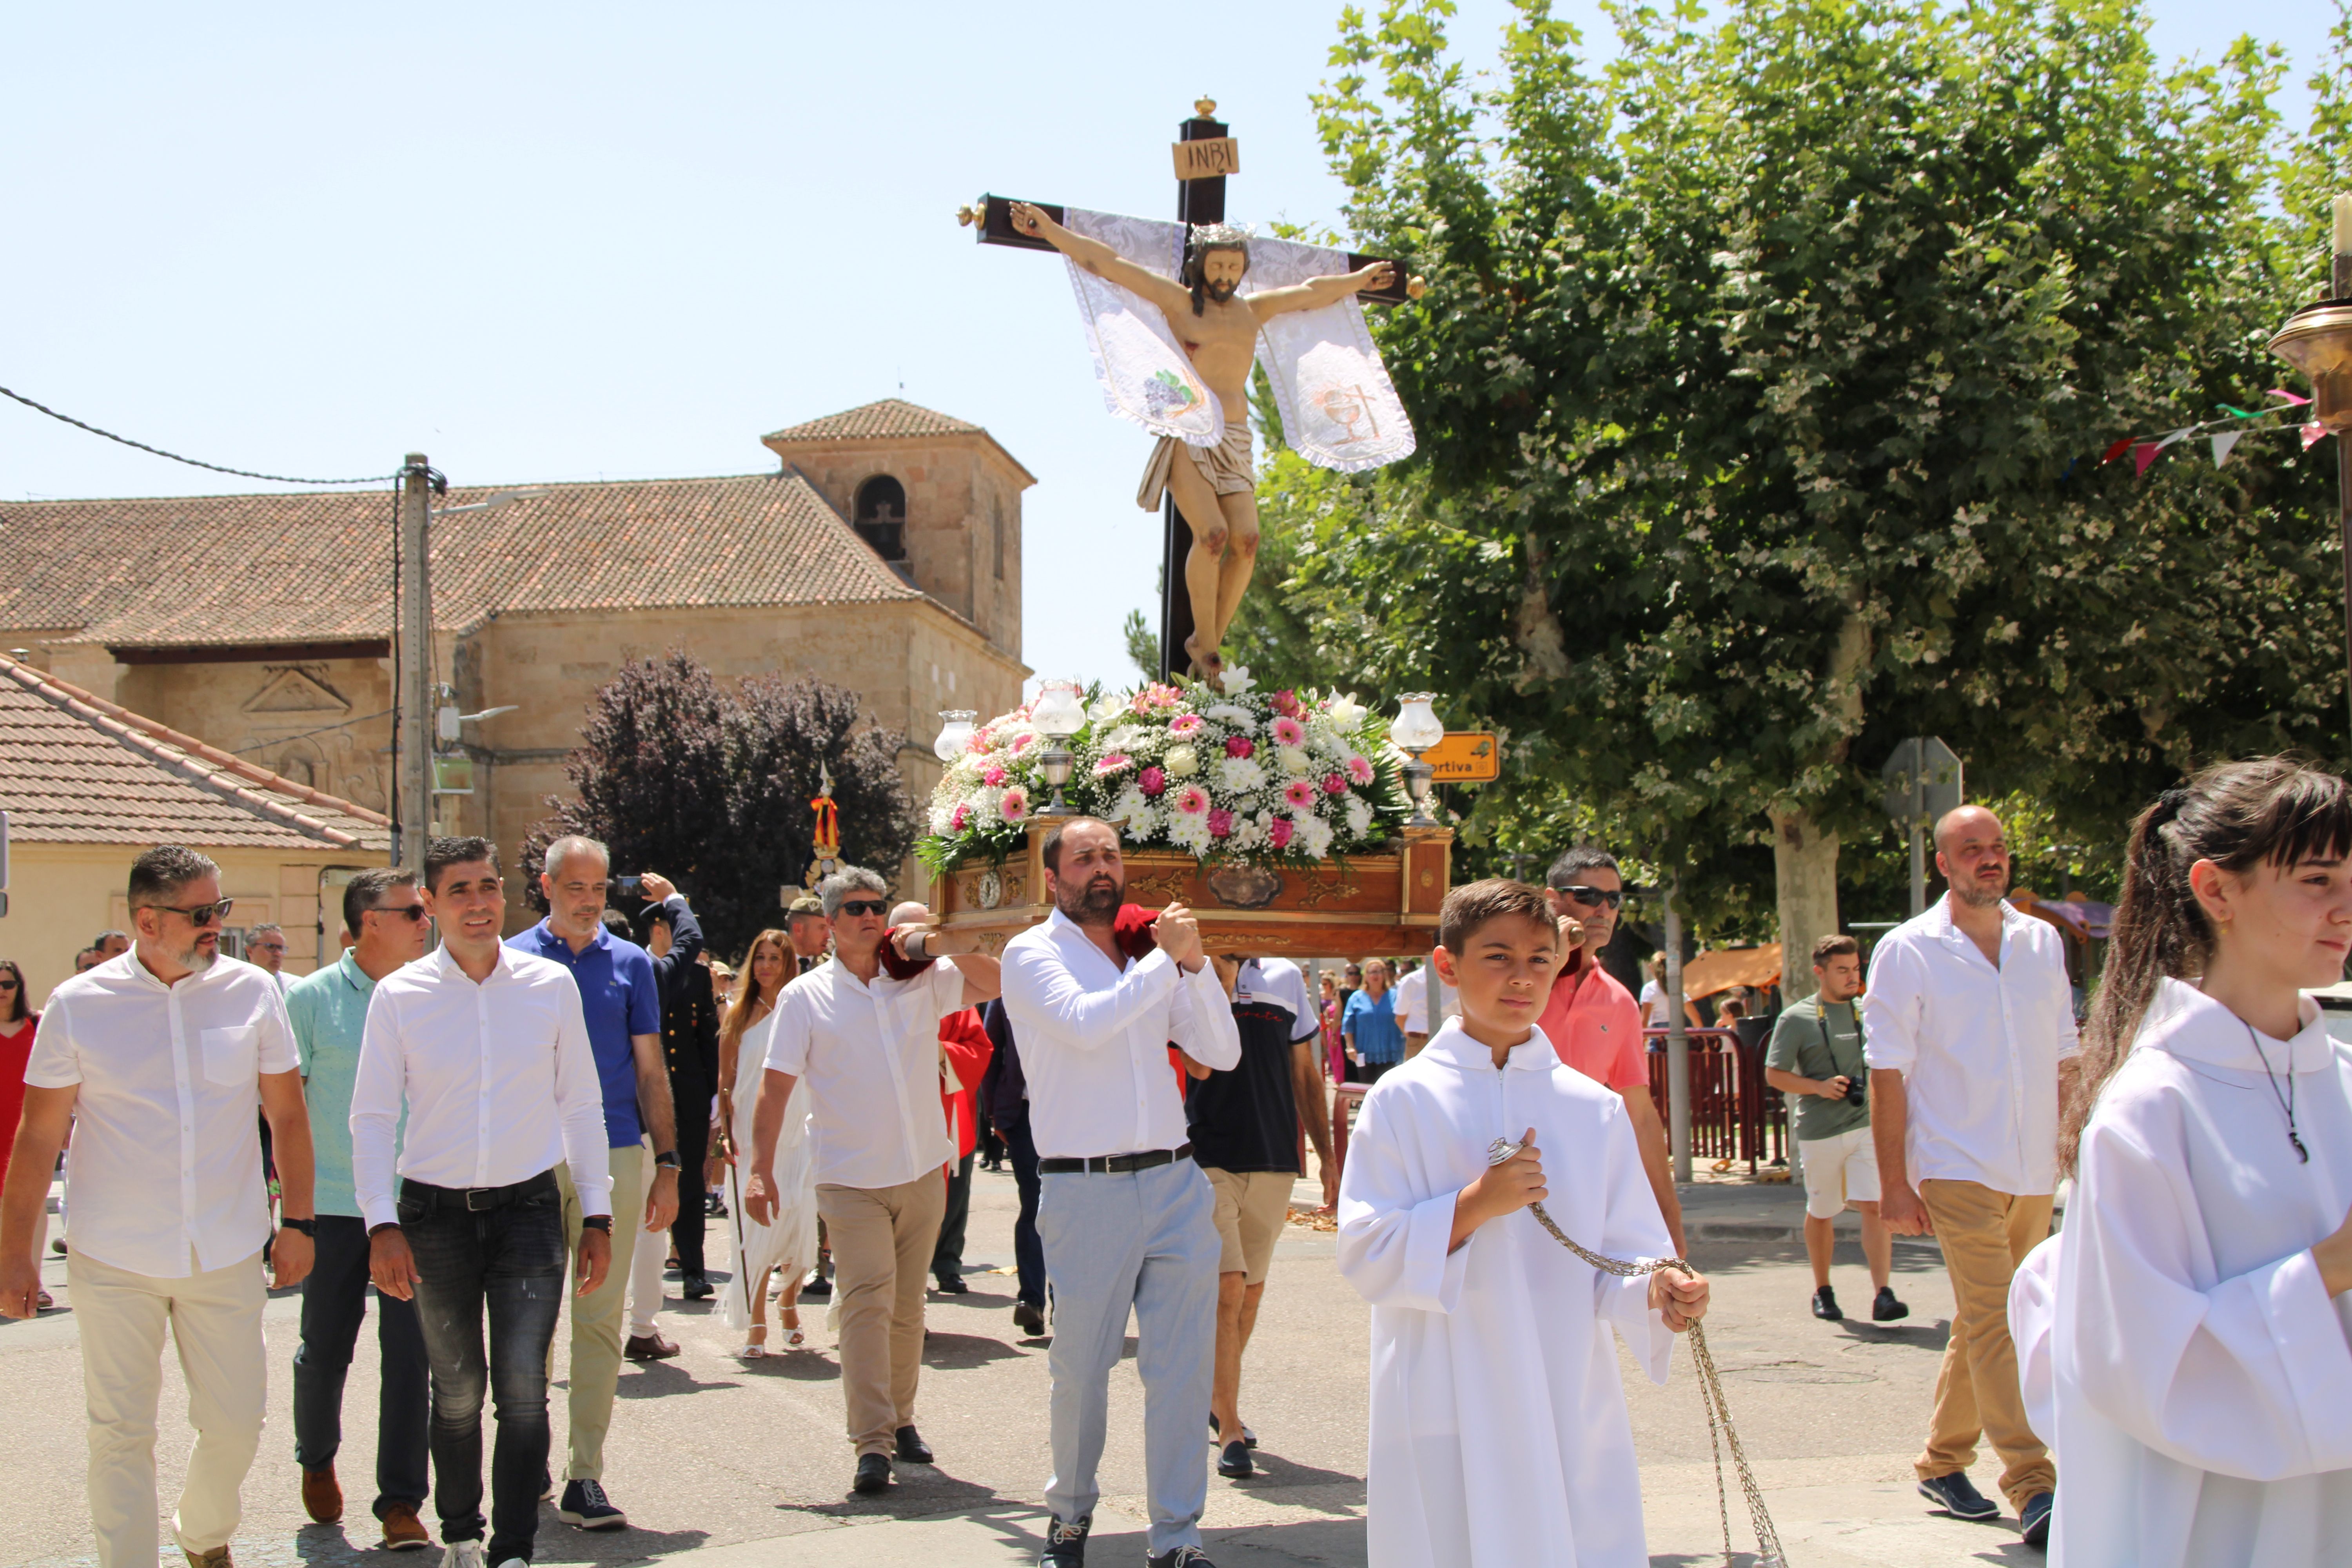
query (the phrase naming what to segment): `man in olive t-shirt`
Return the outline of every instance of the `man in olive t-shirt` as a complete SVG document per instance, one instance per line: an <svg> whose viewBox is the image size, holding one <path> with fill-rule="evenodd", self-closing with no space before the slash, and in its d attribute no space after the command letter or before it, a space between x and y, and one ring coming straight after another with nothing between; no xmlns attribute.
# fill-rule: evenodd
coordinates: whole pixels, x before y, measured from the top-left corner
<svg viewBox="0 0 2352 1568"><path fill-rule="evenodd" d="M1876 1292L1871 1314L1875 1321L1899 1321L1909 1313L1890 1289L1891 1235L1879 1215L1879 1178L1864 1091L1867 1083L1862 1032L1854 999L1862 989L1862 968L1856 939L1840 933L1820 939L1811 953L1817 993L1785 1008L1777 1021L1766 1058L1766 1080L1792 1098L1792 1117L1806 1192L1805 1241L1816 1284L1811 1311L1827 1321L1843 1319L1829 1280L1834 1241L1834 1218L1849 1204L1861 1213L1863 1249Z"/></svg>

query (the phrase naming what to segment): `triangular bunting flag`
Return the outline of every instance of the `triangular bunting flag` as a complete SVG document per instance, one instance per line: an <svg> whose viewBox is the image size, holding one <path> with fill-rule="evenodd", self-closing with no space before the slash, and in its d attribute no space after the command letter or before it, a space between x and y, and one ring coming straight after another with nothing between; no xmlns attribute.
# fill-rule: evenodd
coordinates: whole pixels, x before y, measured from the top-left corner
<svg viewBox="0 0 2352 1568"><path fill-rule="evenodd" d="M2147 468L2161 451L2182 439L2190 432L2187 427L2170 432L2156 441L2137 443L2133 448L2136 466L2136 476L2144 476Z"/></svg>
<svg viewBox="0 0 2352 1568"><path fill-rule="evenodd" d="M2219 409L2239 418L2252 418L2258 416L2256 411L2249 411L2226 404L2219 404L2215 405Z"/></svg>
<svg viewBox="0 0 2352 1568"><path fill-rule="evenodd" d="M2300 426L2301 442L2303 450L2306 451L2326 434L2325 426L2317 422L2312 422Z"/></svg>
<svg viewBox="0 0 2352 1568"><path fill-rule="evenodd" d="M2210 438L2216 468L2225 465L2234 446L2241 437L2242 432L2214 433Z"/></svg>
<svg viewBox="0 0 2352 1568"><path fill-rule="evenodd" d="M2101 460L2103 465L2112 462L2120 457L2134 445L2134 438L2125 437L2114 443L2107 448Z"/></svg>
<svg viewBox="0 0 2352 1568"><path fill-rule="evenodd" d="M2300 405L2307 404L2311 401L2308 397L2296 395L2283 389L2275 388L2268 390L2267 395L2280 398L2292 405Z"/></svg>

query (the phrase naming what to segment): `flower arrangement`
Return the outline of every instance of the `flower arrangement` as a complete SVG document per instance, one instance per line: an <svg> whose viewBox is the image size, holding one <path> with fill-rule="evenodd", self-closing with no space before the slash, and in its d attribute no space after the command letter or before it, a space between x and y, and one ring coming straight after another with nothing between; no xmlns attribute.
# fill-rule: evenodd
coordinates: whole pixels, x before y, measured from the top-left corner
<svg viewBox="0 0 2352 1568"><path fill-rule="evenodd" d="M1202 862L1306 865L1376 848L1393 837L1407 809L1398 755L1388 743L1386 722L1349 696L1294 690L1255 692L1246 668L1235 666L1216 682L1149 683L1132 691L1107 694L1097 685L1086 695L1087 723L1066 742L1076 759L1064 798L1072 807L1116 825L1129 848L1179 847ZM919 857L936 876L973 855L1001 859L1024 841L1030 811L1052 795L1038 764L1047 743L1024 705L976 729L933 793Z"/></svg>

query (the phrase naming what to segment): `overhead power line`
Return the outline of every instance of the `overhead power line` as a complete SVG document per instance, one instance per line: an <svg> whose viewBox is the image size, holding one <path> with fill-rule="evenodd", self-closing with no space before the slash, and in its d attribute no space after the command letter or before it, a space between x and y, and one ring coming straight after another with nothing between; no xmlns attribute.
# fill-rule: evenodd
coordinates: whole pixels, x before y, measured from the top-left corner
<svg viewBox="0 0 2352 1568"><path fill-rule="evenodd" d="M268 481L306 486L332 487L385 484L400 477L396 474L348 479L309 479L269 474L223 466L189 458L110 432L64 414L5 387L0 387L0 395L61 422L122 445L182 464L223 474Z"/></svg>

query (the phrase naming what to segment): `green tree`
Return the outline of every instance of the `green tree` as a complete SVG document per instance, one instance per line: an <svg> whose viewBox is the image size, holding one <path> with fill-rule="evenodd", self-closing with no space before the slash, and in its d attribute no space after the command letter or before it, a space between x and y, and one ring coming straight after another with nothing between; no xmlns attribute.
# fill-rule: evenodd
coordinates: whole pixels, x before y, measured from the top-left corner
<svg viewBox="0 0 2352 1568"><path fill-rule="evenodd" d="M1494 86L1474 87L1446 48L1447 0L1392 0L1374 17L1346 12L1321 121L1361 247L1405 257L1432 289L1376 329L1422 439L1418 471L1383 476L1299 521L1292 576L1325 647L1343 640L1370 684L1427 683L1510 734L1517 777L1481 814L1582 809L1680 875L1692 904L1719 921L1752 905L1769 852L1780 925L1794 948L1834 926L1840 843L1884 838L1875 767L1904 734L1939 733L1971 762L1972 794L2032 790L2062 830L2102 830L2184 767L2222 752L2344 744L2327 465L2268 437L2224 469L2176 452L2144 481L2097 458L2116 436L2186 425L2278 380L2261 346L2311 271L2282 259L2309 215L2271 218L2277 55L2242 42L2220 66L2160 68L2137 7L2102 0L1737 0L1715 14L1618 6L1619 58L1596 72L1540 0L1521 0ZM1333 497L1302 485L1295 511Z"/></svg>

